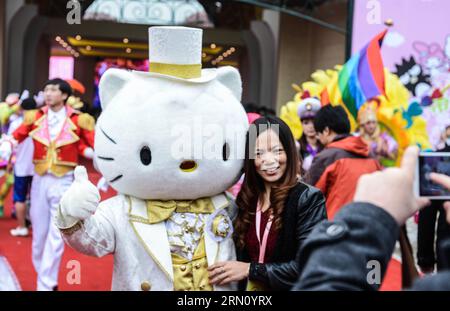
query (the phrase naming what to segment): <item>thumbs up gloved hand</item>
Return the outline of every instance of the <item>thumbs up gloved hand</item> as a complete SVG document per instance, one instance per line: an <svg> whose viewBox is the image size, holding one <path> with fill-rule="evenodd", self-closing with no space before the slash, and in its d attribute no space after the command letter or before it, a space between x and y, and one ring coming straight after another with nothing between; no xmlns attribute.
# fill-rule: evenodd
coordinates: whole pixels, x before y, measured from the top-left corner
<svg viewBox="0 0 450 311"><path fill-rule="evenodd" d="M17 145L17 141L11 136L10 135L2 134L1 138L0 139L0 162L9 162L11 156L13 152Z"/></svg>
<svg viewBox="0 0 450 311"><path fill-rule="evenodd" d="M80 220L84 220L94 214L100 201L100 195L96 186L89 181L86 169L84 166L76 166L74 173L74 181L72 184L62 197L60 204L60 211L66 224L70 222L72 224Z"/></svg>

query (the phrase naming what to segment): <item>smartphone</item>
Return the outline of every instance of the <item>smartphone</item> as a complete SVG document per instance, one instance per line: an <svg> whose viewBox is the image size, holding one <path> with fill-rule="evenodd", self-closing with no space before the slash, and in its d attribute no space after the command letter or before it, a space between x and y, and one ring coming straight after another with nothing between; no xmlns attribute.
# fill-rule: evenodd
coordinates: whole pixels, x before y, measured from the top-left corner
<svg viewBox="0 0 450 311"><path fill-rule="evenodd" d="M435 200L450 200L450 191L437 184L433 183L428 176L432 172L439 173L450 176L450 152L421 152L417 163L415 185L415 192L417 196L424 197Z"/></svg>

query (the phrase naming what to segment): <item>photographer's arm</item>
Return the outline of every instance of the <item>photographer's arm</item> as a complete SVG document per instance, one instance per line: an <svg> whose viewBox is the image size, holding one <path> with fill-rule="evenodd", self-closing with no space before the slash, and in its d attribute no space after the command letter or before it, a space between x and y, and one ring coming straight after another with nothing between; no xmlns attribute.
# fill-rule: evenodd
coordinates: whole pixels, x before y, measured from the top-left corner
<svg viewBox="0 0 450 311"><path fill-rule="evenodd" d="M386 269L387 263L391 255L401 225L412 215L429 202L425 199L416 199L413 195L413 185L415 168L419 151L417 147L410 147L405 151L401 168L391 168L384 171L362 176L358 183L354 199L354 203L342 209L336 216L334 222L325 222L315 229L306 241L301 253L299 266L303 268L300 278L295 287L298 290L360 290L377 289ZM378 265L380 275L369 276L370 269L376 269Z"/></svg>

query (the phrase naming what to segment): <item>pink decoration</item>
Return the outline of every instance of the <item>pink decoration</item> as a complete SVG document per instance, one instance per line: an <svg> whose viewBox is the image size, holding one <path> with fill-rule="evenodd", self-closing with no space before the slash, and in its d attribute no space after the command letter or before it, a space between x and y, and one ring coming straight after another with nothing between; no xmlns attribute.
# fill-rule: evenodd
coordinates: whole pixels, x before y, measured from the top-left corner
<svg viewBox="0 0 450 311"><path fill-rule="evenodd" d="M74 59L73 57L65 56L52 56L50 57L49 66L49 79L58 78L65 79L63 80L73 79L74 67Z"/></svg>

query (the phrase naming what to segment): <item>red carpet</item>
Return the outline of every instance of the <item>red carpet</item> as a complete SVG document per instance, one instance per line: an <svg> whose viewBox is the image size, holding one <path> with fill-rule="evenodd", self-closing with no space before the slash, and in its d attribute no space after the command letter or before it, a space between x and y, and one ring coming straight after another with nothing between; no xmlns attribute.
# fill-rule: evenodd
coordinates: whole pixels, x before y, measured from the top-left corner
<svg viewBox="0 0 450 311"><path fill-rule="evenodd" d="M88 291L111 290L111 285L113 257L110 255L100 258L91 257L80 254L66 245L61 264L59 278L59 290L66 291ZM32 265L31 256L31 236L24 238L13 237L9 234L9 230L17 226L16 220L12 219L10 216L12 204L12 189L5 206L5 217L0 219L0 254L6 257L15 272L18 279L23 290L31 291L36 289L36 274ZM73 260L79 261L80 280L80 284L69 284L73 282L71 271L74 271ZM95 185L99 178L99 174L87 163L82 163L88 167L89 178ZM102 199L106 199L116 194L111 188L106 194L101 191ZM1 185L4 179L0 179Z"/></svg>
<svg viewBox="0 0 450 311"><path fill-rule="evenodd" d="M389 263L385 277L380 288L381 291L400 291L401 289L402 278L401 275L401 263L395 259L391 259Z"/></svg>

